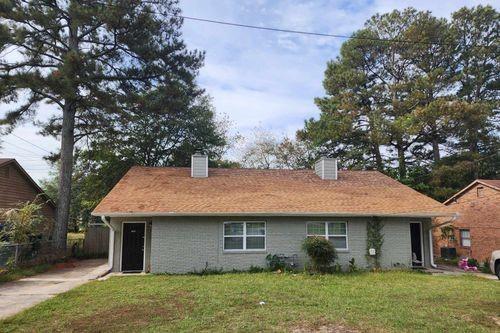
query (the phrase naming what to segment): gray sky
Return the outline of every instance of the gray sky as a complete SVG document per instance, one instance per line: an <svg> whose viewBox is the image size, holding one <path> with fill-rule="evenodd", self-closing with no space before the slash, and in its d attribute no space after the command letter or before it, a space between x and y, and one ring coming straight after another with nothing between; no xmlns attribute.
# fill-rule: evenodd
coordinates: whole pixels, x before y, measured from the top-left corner
<svg viewBox="0 0 500 333"><path fill-rule="evenodd" d="M279 136L286 135L293 137L296 130L302 127L304 120L319 115L312 99L323 95L322 80L327 61L336 57L343 39L337 38L306 36L225 26L186 20L183 29L185 40L189 49L195 48L206 51L205 65L200 73L199 83L212 96L217 112L226 115L232 123L231 132L247 136L255 126L270 131ZM348 35L362 27L363 23L374 14L412 6L421 10L428 10L438 17L449 17L451 13L463 6L473 6L479 4L490 4L498 8L499 1L428 0L410 1L405 0L393 1L376 0L372 1L323 1L219 0L215 1L201 0L181 0L181 6L184 15L188 16L262 26L336 34ZM0 157L15 157L37 182L47 176L50 168L42 159L46 151L56 151L59 144L57 140L39 135L36 127L28 122L16 129L13 134L2 138L4 148L0 153ZM57 110L52 106L43 105L37 118L44 119ZM5 110L5 106L0 105L0 116ZM21 137L37 146L32 145L20 139Z"/></svg>

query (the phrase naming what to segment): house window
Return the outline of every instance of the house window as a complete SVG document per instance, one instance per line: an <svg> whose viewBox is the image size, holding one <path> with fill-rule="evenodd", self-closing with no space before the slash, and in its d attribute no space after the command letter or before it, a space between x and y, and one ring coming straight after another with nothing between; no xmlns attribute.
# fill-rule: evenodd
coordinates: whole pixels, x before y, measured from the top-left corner
<svg viewBox="0 0 500 333"><path fill-rule="evenodd" d="M337 250L348 250L347 222L308 222L307 225L307 237L312 237L316 236L323 237L329 240L332 244Z"/></svg>
<svg viewBox="0 0 500 333"><path fill-rule="evenodd" d="M224 228L223 232L224 242L224 251L239 250L265 250L266 246L266 222L224 222Z"/></svg>
<svg viewBox="0 0 500 333"><path fill-rule="evenodd" d="M461 246L464 247L470 247L471 245L470 230L468 229L462 229L460 230Z"/></svg>

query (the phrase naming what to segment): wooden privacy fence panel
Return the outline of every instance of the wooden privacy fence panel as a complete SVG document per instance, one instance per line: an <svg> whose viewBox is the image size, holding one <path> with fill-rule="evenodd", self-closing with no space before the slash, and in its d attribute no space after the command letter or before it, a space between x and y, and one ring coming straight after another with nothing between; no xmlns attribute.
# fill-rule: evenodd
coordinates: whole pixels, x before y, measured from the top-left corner
<svg viewBox="0 0 500 333"><path fill-rule="evenodd" d="M108 227L99 225L89 225L85 233L85 238L83 244L83 251L84 255L89 256L96 257L103 256L107 256L109 247L109 231Z"/></svg>

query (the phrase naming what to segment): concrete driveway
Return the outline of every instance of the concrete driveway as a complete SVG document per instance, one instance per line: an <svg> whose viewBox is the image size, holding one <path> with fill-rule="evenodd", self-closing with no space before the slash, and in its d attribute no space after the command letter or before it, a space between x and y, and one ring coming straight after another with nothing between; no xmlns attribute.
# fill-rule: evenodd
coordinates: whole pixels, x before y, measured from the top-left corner
<svg viewBox="0 0 500 333"><path fill-rule="evenodd" d="M27 278L2 284L0 284L0 319L8 317L37 304L56 295L67 291L91 280L96 279L108 272L107 259L93 259L91 260L83 260L57 266L44 273Z"/></svg>

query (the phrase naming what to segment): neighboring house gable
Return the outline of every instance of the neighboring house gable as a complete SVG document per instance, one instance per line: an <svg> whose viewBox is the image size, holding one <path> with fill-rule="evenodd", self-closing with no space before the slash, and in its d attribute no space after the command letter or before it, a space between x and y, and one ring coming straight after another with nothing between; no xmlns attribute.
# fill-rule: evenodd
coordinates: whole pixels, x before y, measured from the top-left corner
<svg viewBox="0 0 500 333"><path fill-rule="evenodd" d="M443 204L448 205L455 203L459 203L471 201L480 198L485 197L489 197L494 195L498 195L500 190L500 180L490 180L478 179L473 182L463 189L445 201Z"/></svg>
<svg viewBox="0 0 500 333"><path fill-rule="evenodd" d="M472 257L482 261L487 259L491 254L492 251L500 249L500 180L490 180L478 179L444 202L451 210L458 212L458 217L451 224L454 228L455 241L449 246L457 248L457 255ZM441 233L440 228L435 228L434 233L435 254L440 254L440 248L446 246L445 241L441 240ZM437 222L439 225L443 220Z"/></svg>
<svg viewBox="0 0 500 333"><path fill-rule="evenodd" d="M17 207L21 203L34 200L37 196L41 196L41 199L46 202L43 208L42 213L48 218L53 220L55 217L55 205L52 201L20 165L15 159L0 159L0 209L5 209Z"/></svg>

